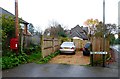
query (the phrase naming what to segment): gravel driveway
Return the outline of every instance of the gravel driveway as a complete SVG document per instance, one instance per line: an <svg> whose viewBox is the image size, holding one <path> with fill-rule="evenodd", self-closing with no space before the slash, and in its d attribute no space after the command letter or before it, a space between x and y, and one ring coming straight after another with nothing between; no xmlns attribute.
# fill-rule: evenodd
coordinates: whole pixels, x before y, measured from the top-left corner
<svg viewBox="0 0 120 79"><path fill-rule="evenodd" d="M82 51L76 51L76 54L75 55L71 55L67 54L59 55L50 60L49 63L60 64L67 64L80 65L86 65L90 63L90 57L88 56L83 56Z"/></svg>

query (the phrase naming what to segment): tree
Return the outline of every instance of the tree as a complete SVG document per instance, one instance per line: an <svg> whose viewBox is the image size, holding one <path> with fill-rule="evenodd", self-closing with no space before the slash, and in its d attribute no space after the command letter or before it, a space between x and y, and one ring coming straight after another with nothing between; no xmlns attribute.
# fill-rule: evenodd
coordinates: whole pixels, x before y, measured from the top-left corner
<svg viewBox="0 0 120 79"><path fill-rule="evenodd" d="M1 20L2 24L2 30L1 28L2 36L2 47L4 53L8 48L9 50L10 43L10 39L15 37L15 18L16 17L5 14L2 14L1 18L2 22ZM19 18L19 30L20 28L20 23L23 23L20 21L23 21L22 18Z"/></svg>
<svg viewBox="0 0 120 79"><path fill-rule="evenodd" d="M115 43L115 39L114 34L110 34L109 36L110 38L109 42L110 40L110 45L113 45Z"/></svg>
<svg viewBox="0 0 120 79"><path fill-rule="evenodd" d="M10 38L15 37L15 24L14 17L12 17L8 15L2 15L2 48L4 53L4 50L8 49Z"/></svg>
<svg viewBox="0 0 120 79"><path fill-rule="evenodd" d="M117 35L118 33L118 38L116 39L114 43L116 44L120 44L120 26L118 26L118 27L117 31L118 29Z"/></svg>
<svg viewBox="0 0 120 79"><path fill-rule="evenodd" d="M117 26L116 24L105 24L106 29L105 30L108 35L109 35L113 32L116 32Z"/></svg>
<svg viewBox="0 0 120 79"><path fill-rule="evenodd" d="M64 31L64 28L61 26L62 25L55 21L52 21L50 25L49 23L49 26L46 30L45 28L44 35L47 36L48 35L52 37L57 37L61 36L62 37L66 37L66 35Z"/></svg>
<svg viewBox="0 0 120 79"><path fill-rule="evenodd" d="M104 27L102 22L100 21L99 23L98 19L92 20L94 19L89 19L84 22L84 23L87 27L88 25L89 30L90 30L89 34L91 35L95 35L97 33L98 34L103 31ZM116 24L112 24L108 23L110 24L105 24L105 31L106 35L110 35L113 31L115 31L117 27ZM100 36L101 36L101 35L100 34Z"/></svg>
<svg viewBox="0 0 120 79"><path fill-rule="evenodd" d="M117 28L116 24L105 24L105 38L109 39L111 45L113 45L116 41L115 40L114 31L115 33ZM99 37L103 37L104 33L103 35L103 28L104 30L103 24L104 23L100 22L99 23L96 27L95 34L96 38L98 36Z"/></svg>
<svg viewBox="0 0 120 79"><path fill-rule="evenodd" d="M89 38L93 35L95 34L96 27L95 26L99 24L99 23L98 19L92 20L94 19L89 19L85 21L84 24L88 27L89 31Z"/></svg>
<svg viewBox="0 0 120 79"><path fill-rule="evenodd" d="M29 23L28 25L28 29L31 34L35 33L34 32L34 27L32 23Z"/></svg>
<svg viewBox="0 0 120 79"><path fill-rule="evenodd" d="M98 37L103 37L103 29L104 29L102 21L101 23L100 21L98 25L96 25L95 36Z"/></svg>
<svg viewBox="0 0 120 79"><path fill-rule="evenodd" d="M115 44L120 44L120 38L117 38L114 43Z"/></svg>
<svg viewBox="0 0 120 79"><path fill-rule="evenodd" d="M58 36L65 37L66 37L65 31L64 30L60 24L56 27L58 34Z"/></svg>

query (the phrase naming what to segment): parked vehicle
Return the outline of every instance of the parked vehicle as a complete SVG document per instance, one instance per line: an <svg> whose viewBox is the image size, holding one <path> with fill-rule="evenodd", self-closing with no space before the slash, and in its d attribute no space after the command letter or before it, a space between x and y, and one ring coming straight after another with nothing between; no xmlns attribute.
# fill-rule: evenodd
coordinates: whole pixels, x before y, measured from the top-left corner
<svg viewBox="0 0 120 79"><path fill-rule="evenodd" d="M60 47L60 52L63 53L70 53L75 54L76 48L74 43L72 42L63 42Z"/></svg>
<svg viewBox="0 0 120 79"><path fill-rule="evenodd" d="M91 42L87 42L84 47L83 50L83 55L85 56L89 56L90 54L90 50L92 45Z"/></svg>

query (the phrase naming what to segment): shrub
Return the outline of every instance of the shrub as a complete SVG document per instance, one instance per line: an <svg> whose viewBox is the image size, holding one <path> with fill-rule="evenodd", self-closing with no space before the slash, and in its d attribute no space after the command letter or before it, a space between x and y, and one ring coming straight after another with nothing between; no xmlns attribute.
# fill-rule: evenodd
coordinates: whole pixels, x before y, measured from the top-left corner
<svg viewBox="0 0 120 79"><path fill-rule="evenodd" d="M114 42L114 44L120 44L120 38L117 38Z"/></svg>
<svg viewBox="0 0 120 79"><path fill-rule="evenodd" d="M3 56L2 59L2 69L7 69L12 68L21 64L26 63L27 63L28 59L28 56L24 53L22 53L16 56L16 54L14 53L12 53L7 56Z"/></svg>
<svg viewBox="0 0 120 79"><path fill-rule="evenodd" d="M28 56L28 62L33 62L37 60L42 58L42 55L40 51L36 51L38 52L32 53L32 54Z"/></svg>
<svg viewBox="0 0 120 79"><path fill-rule="evenodd" d="M29 55L33 53L35 53L39 51L40 52L41 52L40 47L41 46L32 45L32 44L28 47L30 48L24 48L24 52Z"/></svg>

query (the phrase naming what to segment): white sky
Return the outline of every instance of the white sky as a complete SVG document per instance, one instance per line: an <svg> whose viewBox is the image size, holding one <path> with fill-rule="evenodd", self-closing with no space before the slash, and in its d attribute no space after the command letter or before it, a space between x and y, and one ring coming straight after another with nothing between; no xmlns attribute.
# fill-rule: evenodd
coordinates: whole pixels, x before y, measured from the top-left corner
<svg viewBox="0 0 120 79"><path fill-rule="evenodd" d="M91 18L100 20L101 22L103 19L103 0L18 0L19 16L20 17L21 17L28 22L33 24L36 27L38 27L43 30L47 27L48 27L50 21L54 20L63 25L63 26L67 26L68 29L72 28L78 24L81 26L82 26L84 22L88 19L92 19ZM105 0L106 2L106 11L105 22L108 23L114 23L118 24L118 1L120 1L120 0ZM15 0L0 0L0 7L4 8L5 9L14 14L15 10L14 5Z"/></svg>

